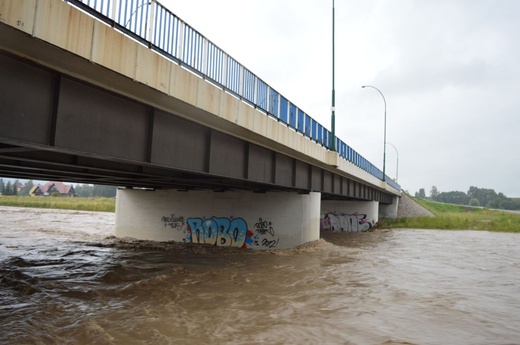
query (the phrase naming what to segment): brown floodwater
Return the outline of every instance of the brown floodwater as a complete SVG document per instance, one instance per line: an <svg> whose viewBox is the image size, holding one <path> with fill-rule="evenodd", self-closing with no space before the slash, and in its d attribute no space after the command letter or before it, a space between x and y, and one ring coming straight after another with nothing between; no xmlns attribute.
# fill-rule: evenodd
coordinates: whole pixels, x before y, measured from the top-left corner
<svg viewBox="0 0 520 345"><path fill-rule="evenodd" d="M325 232L320 240L297 249L266 252L219 248L202 245L148 242L111 237L115 214L104 213L0 207L0 344L520 344L520 234L461 231L400 230L357 233Z"/></svg>

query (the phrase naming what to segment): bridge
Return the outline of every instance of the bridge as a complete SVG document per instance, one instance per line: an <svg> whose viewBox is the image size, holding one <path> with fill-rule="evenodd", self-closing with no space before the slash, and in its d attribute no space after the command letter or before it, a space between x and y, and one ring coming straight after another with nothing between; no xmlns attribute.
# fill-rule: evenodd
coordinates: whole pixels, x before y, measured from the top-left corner
<svg viewBox="0 0 520 345"><path fill-rule="evenodd" d="M319 238L320 227L353 232L370 228L382 217L396 217L401 187L380 170L293 103L155 0L0 0L0 176L29 179L66 181L120 186L116 202L116 235L155 240L168 240L262 249L293 247Z"/></svg>

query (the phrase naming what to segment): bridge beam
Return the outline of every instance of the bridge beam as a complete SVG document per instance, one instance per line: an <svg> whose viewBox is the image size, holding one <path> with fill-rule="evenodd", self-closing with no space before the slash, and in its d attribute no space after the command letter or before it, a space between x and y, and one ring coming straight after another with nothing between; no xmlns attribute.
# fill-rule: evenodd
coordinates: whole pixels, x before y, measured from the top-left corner
<svg viewBox="0 0 520 345"><path fill-rule="evenodd" d="M279 192L257 193L242 191L217 192L209 191L146 190L120 189L117 194L115 236L120 237L131 237L144 240L171 241L260 249L282 249L291 248L320 239L320 193L299 194L295 192Z"/></svg>

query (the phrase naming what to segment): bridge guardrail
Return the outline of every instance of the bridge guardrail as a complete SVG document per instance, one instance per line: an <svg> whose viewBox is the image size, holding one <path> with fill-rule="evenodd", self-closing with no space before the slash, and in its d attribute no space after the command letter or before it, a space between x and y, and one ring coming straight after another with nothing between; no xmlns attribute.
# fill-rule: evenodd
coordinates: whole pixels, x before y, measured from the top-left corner
<svg viewBox="0 0 520 345"><path fill-rule="evenodd" d="M220 86L225 90L288 126L305 137L328 149L331 145L331 132L245 67L161 4L156 0L62 0L77 7L135 39L152 49L204 78ZM337 151L341 157L383 181L383 172L340 139L335 137ZM400 190L400 185L386 176L384 180L395 189Z"/></svg>

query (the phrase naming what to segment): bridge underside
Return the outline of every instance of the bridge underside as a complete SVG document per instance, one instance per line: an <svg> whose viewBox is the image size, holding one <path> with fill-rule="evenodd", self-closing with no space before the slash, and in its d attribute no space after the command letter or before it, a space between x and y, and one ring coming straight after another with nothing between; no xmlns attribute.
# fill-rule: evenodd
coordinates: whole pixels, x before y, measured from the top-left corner
<svg viewBox="0 0 520 345"><path fill-rule="evenodd" d="M374 200L386 203L392 203L391 196L358 182L260 146L248 142L99 88L2 52L0 56L0 98L2 118L0 129L0 176L44 180L60 180L81 183L107 184L130 187L225 190L232 189L260 191L275 190L295 190L305 193L312 191L321 192L324 198L346 198Z"/></svg>
<svg viewBox="0 0 520 345"><path fill-rule="evenodd" d="M304 193L320 192L323 199L372 200L385 204L393 204L393 195L352 178L334 173L321 163L313 164L237 137L201 124L186 116L189 105L180 101L173 104L163 98L157 100L169 105L170 112L158 108L64 73L21 57L45 53L44 59L53 61L52 66L68 65L67 70L84 71L92 77L101 76L112 81L127 94L137 93L146 94L148 87L99 67L0 23L0 33L8 40L2 43L4 47L16 46L16 50L0 48L0 105L0 176L17 178L43 180L59 180L78 183L90 183L142 188L192 190L247 190L259 192L280 190ZM200 117L200 109L190 107L189 112Z"/></svg>

